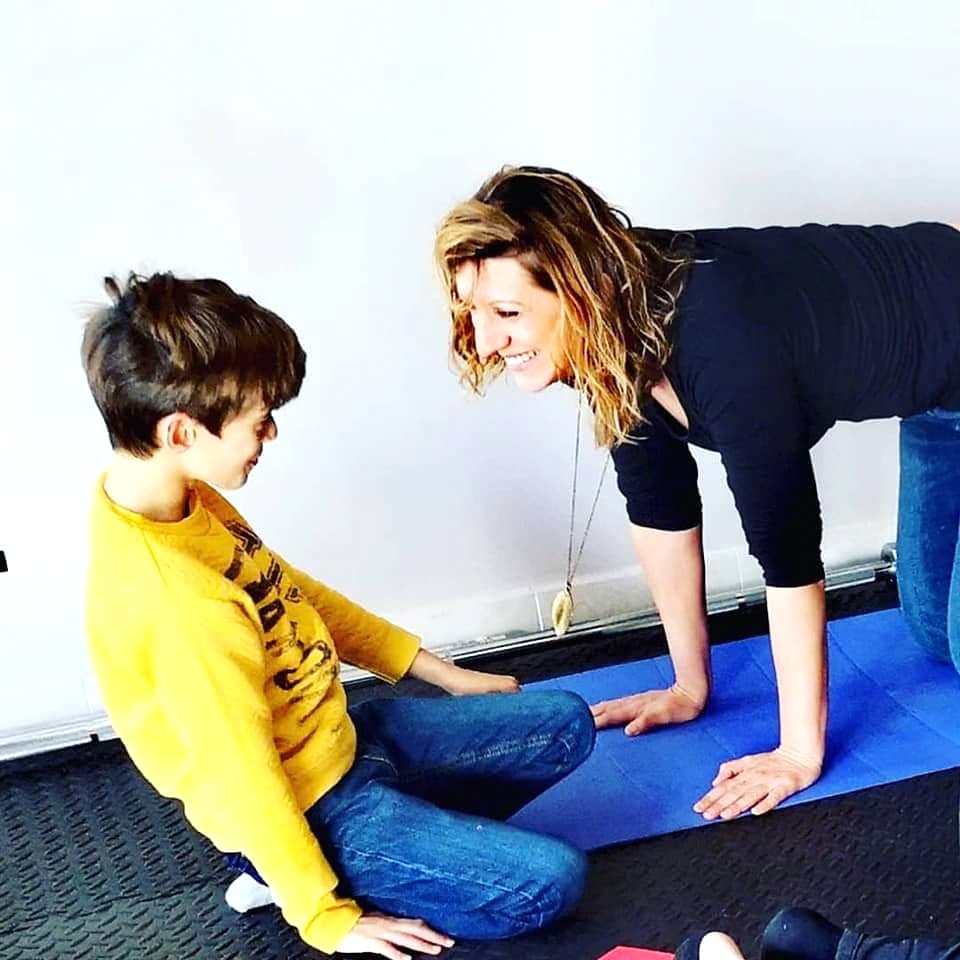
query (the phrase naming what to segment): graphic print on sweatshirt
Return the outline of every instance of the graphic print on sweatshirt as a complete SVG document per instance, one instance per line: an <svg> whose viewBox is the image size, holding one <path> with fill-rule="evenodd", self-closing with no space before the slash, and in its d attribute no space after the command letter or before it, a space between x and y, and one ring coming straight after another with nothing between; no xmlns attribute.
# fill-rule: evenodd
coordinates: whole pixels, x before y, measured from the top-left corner
<svg viewBox="0 0 960 960"><path fill-rule="evenodd" d="M286 574L282 566L252 529L237 521L229 520L223 524L235 540L232 562L223 575L244 590L256 606L263 634L270 678L266 692L272 710L285 709L293 713L298 726L312 728L311 719L322 703L339 670L339 662L320 616ZM297 743L276 743L282 759L297 751L300 738Z"/></svg>

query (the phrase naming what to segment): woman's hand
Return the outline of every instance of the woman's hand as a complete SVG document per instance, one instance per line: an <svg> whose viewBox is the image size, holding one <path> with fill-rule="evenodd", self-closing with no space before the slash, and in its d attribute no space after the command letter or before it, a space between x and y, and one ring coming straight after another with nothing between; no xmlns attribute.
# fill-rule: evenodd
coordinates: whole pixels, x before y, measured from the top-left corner
<svg viewBox="0 0 960 960"><path fill-rule="evenodd" d="M591 707L597 729L613 726L624 726L624 731L629 737L659 726L687 722L699 716L705 705L703 701L693 696L675 683L670 689L650 691L596 704Z"/></svg>
<svg viewBox="0 0 960 960"><path fill-rule="evenodd" d="M513 676L486 673L463 668L442 659L426 650L420 649L408 672L411 676L441 688L447 692L457 696L493 693L514 693L519 691L520 687L518 680Z"/></svg>
<svg viewBox="0 0 960 960"><path fill-rule="evenodd" d="M445 935L434 931L423 920L398 918L374 913L368 913L363 915L350 932L346 934L336 948L337 954L374 954L396 960L411 960L411 954L400 948L433 955L439 954L442 948L454 946L454 941Z"/></svg>
<svg viewBox="0 0 960 960"><path fill-rule="evenodd" d="M785 799L814 783L819 778L822 767L822 757L803 757L781 746L770 752L747 756L723 763L713 781L713 788L693 806L693 810L708 820L719 818L726 820L734 818L748 810L756 816L770 811Z"/></svg>

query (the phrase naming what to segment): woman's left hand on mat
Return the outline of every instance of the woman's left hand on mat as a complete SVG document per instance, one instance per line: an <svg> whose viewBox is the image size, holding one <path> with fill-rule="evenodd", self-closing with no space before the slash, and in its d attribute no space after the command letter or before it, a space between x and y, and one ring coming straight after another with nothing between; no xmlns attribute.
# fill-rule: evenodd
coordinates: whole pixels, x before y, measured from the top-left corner
<svg viewBox="0 0 960 960"><path fill-rule="evenodd" d="M748 810L755 815L761 815L771 810L784 800L815 782L820 777L822 762L800 756L782 746L771 752L746 756L721 764L711 790L694 805L693 809L707 820L735 818Z"/></svg>

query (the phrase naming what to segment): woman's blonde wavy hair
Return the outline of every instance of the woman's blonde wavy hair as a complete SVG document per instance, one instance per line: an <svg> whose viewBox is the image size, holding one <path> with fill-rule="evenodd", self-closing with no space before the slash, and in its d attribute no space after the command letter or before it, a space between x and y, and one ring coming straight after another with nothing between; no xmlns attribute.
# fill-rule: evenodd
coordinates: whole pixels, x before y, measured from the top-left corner
<svg viewBox="0 0 960 960"><path fill-rule="evenodd" d="M662 374L671 350L669 333L690 255L669 239L665 243L646 231L634 229L625 213L607 204L595 191L574 176L549 168L508 165L488 179L472 198L454 207L438 226L434 252L436 266L447 296L453 324L451 352L462 379L476 393L504 370L503 360L495 355L483 362L478 355L470 313L471 304L457 296L456 273L461 264L515 255L540 287L557 294L560 302L562 362L574 387L583 391L594 413L596 442L608 447L628 440L631 429L644 420L641 409Z"/></svg>

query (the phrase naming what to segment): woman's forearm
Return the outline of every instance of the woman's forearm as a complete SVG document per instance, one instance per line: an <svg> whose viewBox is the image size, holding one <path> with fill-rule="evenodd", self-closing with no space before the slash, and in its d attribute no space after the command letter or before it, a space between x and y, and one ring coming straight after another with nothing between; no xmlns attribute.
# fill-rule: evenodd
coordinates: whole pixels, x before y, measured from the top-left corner
<svg viewBox="0 0 960 960"><path fill-rule="evenodd" d="M692 699L702 706L710 694L710 660L704 587L704 563L700 527L685 531L663 531L632 525L631 532L635 551L643 568L656 606L663 624L678 686Z"/></svg>
<svg viewBox="0 0 960 960"><path fill-rule="evenodd" d="M824 754L827 714L827 677L826 624L824 583L791 588L767 587L767 601L773 657L776 671L780 714L780 744L784 751L807 762L822 763Z"/></svg>

